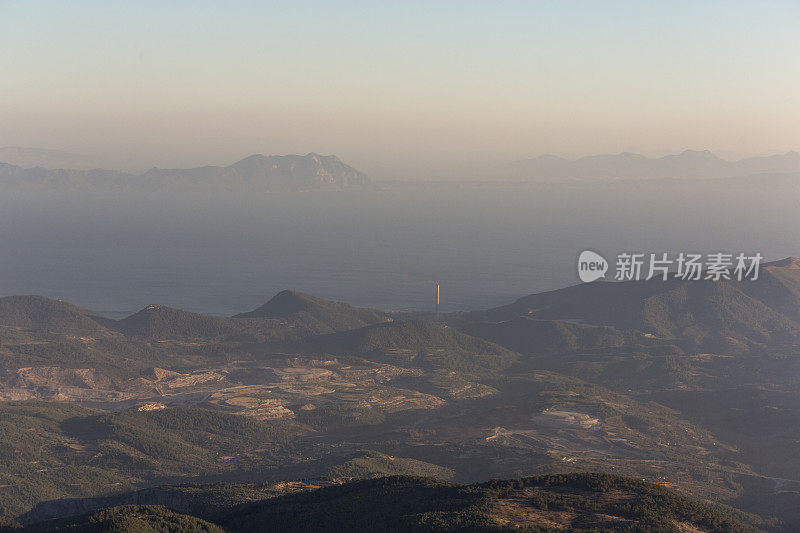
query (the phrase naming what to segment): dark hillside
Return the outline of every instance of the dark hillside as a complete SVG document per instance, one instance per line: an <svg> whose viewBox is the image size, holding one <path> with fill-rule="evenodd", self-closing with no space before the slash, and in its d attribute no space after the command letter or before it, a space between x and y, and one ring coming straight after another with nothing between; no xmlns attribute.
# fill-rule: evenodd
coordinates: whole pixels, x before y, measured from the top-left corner
<svg viewBox="0 0 800 533"><path fill-rule="evenodd" d="M326 353L334 355L351 355L394 364L439 368L470 372L493 372L509 366L517 360L517 354L490 342L467 335L451 327L419 320L371 325L355 330L309 338L295 343L295 348L307 353Z"/></svg>
<svg viewBox="0 0 800 533"><path fill-rule="evenodd" d="M469 314L460 320L474 323L506 321L522 316L544 320L578 320L588 325L611 326L623 330L634 330L663 339L684 339L700 349L745 352L760 346L778 344L783 345L797 342L800 326L796 319L800 314L800 277L792 268L765 268L762 278L757 281L703 281L661 280L618 282L597 282L526 296L507 306Z"/></svg>
<svg viewBox="0 0 800 533"><path fill-rule="evenodd" d="M162 506L123 506L95 511L85 515L50 521L26 527L21 531L36 533L75 531L91 533L224 533L224 529L196 517L177 513Z"/></svg>
<svg viewBox="0 0 800 533"><path fill-rule="evenodd" d="M117 328L126 335L150 338L211 338L238 333L244 329L245 324L239 323L233 319L199 314L159 305L151 305L136 313L117 322Z"/></svg>
<svg viewBox="0 0 800 533"><path fill-rule="evenodd" d="M262 306L250 312L239 314L234 318L250 318L263 317L280 319L296 323L309 333L318 334L330 333L355 329L369 325L389 321L388 316L381 312L370 309L357 308L345 303L330 301L293 291L286 290L279 293Z"/></svg>
<svg viewBox="0 0 800 533"><path fill-rule="evenodd" d="M361 481L283 496L241 506L215 520L232 531L253 531L257 530L292 531L531 531L643 531L676 532L687 531L732 532L758 531L744 522L759 523L759 519L740 512L714 508L678 495L662 487L610 474L567 474L498 481L466 486L412 477L393 477Z"/></svg>
<svg viewBox="0 0 800 533"><path fill-rule="evenodd" d="M75 335L90 335L107 332L104 324L113 322L90 311L59 300L54 300L34 295L25 296L11 296L0 298L0 325Z"/></svg>
<svg viewBox="0 0 800 533"><path fill-rule="evenodd" d="M577 350L588 350L602 348L616 348L629 343L643 340L642 336L631 332L623 332L607 326L598 327L563 321L539 320L524 316L506 321L495 323L474 323L460 328L466 333L495 343L523 354L554 354Z"/></svg>

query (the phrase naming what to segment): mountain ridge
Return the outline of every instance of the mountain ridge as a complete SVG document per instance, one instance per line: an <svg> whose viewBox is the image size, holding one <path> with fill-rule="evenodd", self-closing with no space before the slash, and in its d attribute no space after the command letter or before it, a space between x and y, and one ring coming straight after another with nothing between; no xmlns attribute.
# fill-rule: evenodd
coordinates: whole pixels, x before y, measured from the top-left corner
<svg viewBox="0 0 800 533"><path fill-rule="evenodd" d="M168 338L213 338L251 333L283 331L290 338L334 333L392 321L389 315L378 310L355 307L345 303L322 299L295 291L283 290L255 310L230 317L198 313L164 305L152 304L121 319L115 320L69 303L37 295L0 296L0 326L91 337L98 334L108 336L120 333L130 337L161 339Z"/></svg>
<svg viewBox="0 0 800 533"><path fill-rule="evenodd" d="M697 349L730 349L741 352L769 345L796 344L800 335L800 259L791 257L763 265L758 281L683 281L678 279L616 282L602 281L587 283L525 296L507 305L480 312L470 313L460 319L464 323L506 323L521 317L555 321L581 321L587 325L613 327L622 330L632 330L662 339L687 341ZM472 325L466 330L481 331L493 338L487 329ZM543 323L534 321L526 324L539 327Z"/></svg>
<svg viewBox="0 0 800 533"><path fill-rule="evenodd" d="M675 531L756 532L765 523L759 517L687 497L662 487L619 475L591 473L571 473L498 480L465 485L416 476L394 476L354 481L231 504L221 509L205 509L196 516L180 514L165 507L136 505L107 508L82 515L42 522L28 526L21 531L62 531L101 525L118 532L122 524L142 527L143 522L160 531L254 531L269 530L292 531L443 531Z"/></svg>
<svg viewBox="0 0 800 533"><path fill-rule="evenodd" d="M312 152L305 155L270 155L254 154L227 166L207 166L184 169L161 169L155 167L141 174L135 174L103 169L80 170L70 169L49 169L38 166L30 168L0 162L0 188L69 191L133 191L137 192L180 191L275 191L335 190L368 187L371 182L367 175L344 163L336 155L320 155Z"/></svg>
<svg viewBox="0 0 800 533"><path fill-rule="evenodd" d="M5 146L0 148L0 161L17 166L26 168L39 167L55 169L56 168L67 168L83 170L88 170L93 168L91 159L83 155L58 150L16 146Z"/></svg>
<svg viewBox="0 0 800 533"><path fill-rule="evenodd" d="M776 174L800 172L800 153L793 151L771 156L746 158L735 161L730 161L720 158L708 150L686 150L680 153L654 158L628 152L585 156L577 159L569 159L549 154L527 159L518 160L499 167L497 171L502 177L517 179L541 180L556 179L598 180L615 179L714 179L763 174Z"/></svg>
<svg viewBox="0 0 800 533"><path fill-rule="evenodd" d="M342 330L350 330L392 320L385 313L372 309L358 308L346 303L326 300L292 290L284 290L274 296L265 304L249 312L237 314L232 318L266 318L299 320L309 328L320 334L329 333Z"/></svg>

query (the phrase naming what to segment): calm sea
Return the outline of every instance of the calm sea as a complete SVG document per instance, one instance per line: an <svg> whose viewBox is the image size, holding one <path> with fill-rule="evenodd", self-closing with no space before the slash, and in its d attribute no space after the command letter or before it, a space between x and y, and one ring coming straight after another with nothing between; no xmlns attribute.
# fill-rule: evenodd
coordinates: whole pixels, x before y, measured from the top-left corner
<svg viewBox="0 0 800 533"><path fill-rule="evenodd" d="M253 309L279 291L288 288L359 305L391 310L409 309L432 310L436 283L440 283L444 311L477 309L508 303L523 295L577 283L575 260L582 249L592 249L610 256L620 251L760 251L771 259L800 254L800 191L650 185L646 186L600 185L564 187L437 187L345 193L276 194L257 198L138 197L101 195L7 194L0 198L0 295L35 294L66 300L112 317L123 317L153 302L211 314L228 315Z"/></svg>

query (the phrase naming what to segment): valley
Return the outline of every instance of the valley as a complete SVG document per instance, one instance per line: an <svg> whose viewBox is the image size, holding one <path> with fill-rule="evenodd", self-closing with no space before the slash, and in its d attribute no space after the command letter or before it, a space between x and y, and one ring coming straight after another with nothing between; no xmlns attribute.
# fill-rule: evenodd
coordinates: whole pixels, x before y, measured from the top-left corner
<svg viewBox="0 0 800 533"><path fill-rule="evenodd" d="M602 472L644 480L698 500L735 507L761 517L759 528L782 531L800 523L795 504L800 493L800 465L795 458L800 397L797 375L797 259L768 267L763 287L656 284L588 284L528 298L500 309L443 316L437 323L415 315L383 313L285 290L257 309L227 319L155 305L116 321L67 303L34 296L0 298L0 486L0 513L27 524L119 505L162 505L197 516L177 487L234 484L235 502L266 501L294 491L314 491L354 480L392 475L421 476L461 483L569 472ZM502 502L500 514L557 523L567 517L525 510L512 500Z"/></svg>

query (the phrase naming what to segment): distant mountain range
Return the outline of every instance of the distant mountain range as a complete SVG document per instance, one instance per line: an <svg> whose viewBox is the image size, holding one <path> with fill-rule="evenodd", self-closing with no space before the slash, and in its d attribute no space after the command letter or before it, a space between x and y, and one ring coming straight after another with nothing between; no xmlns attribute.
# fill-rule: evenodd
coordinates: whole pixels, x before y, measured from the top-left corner
<svg viewBox="0 0 800 533"><path fill-rule="evenodd" d="M91 169L95 166L90 158L85 156L58 150L43 149L37 148L13 146L8 146L4 147L0 147L0 162L27 168L37 167L52 168L61 168L85 170Z"/></svg>
<svg viewBox="0 0 800 533"><path fill-rule="evenodd" d="M0 162L0 189L75 191L200 192L233 191L303 191L308 190L362 188L371 184L367 175L344 163L334 155L326 156L310 153L304 156L298 155L273 156L253 155L226 167L210 166L188 169L164 169L154 168L140 175L101 169L89 170L30 168Z"/></svg>
<svg viewBox="0 0 800 533"><path fill-rule="evenodd" d="M184 169L153 168L141 174L96 168L89 158L61 151L19 147L0 147L0 189L87 191L191 192L196 191L294 191L365 188L373 183L366 174L346 164L334 155L323 156L312 152L305 155L252 155L228 166L206 166ZM793 151L777 155L747 158L736 161L725 160L708 151L687 150L680 153L654 158L628 152L587 156L572 160L553 155L544 155L478 171L480 179L454 167L446 181L432 183L447 184L483 184L496 181L541 183L614 181L697 180L735 186L747 186L755 183L779 186L800 184L800 153ZM383 181L383 186L416 185L431 181Z"/></svg>
<svg viewBox="0 0 800 533"><path fill-rule="evenodd" d="M687 150L681 153L657 158L649 158L638 154L626 152L618 154L594 155L572 160L552 155L546 155L518 161L502 166L497 171L499 176L508 179L544 181L579 180L639 179L713 179L764 174L779 174L800 172L800 153L792 151L783 154L764 157L755 157L732 161L723 160L707 150L701 151Z"/></svg>

